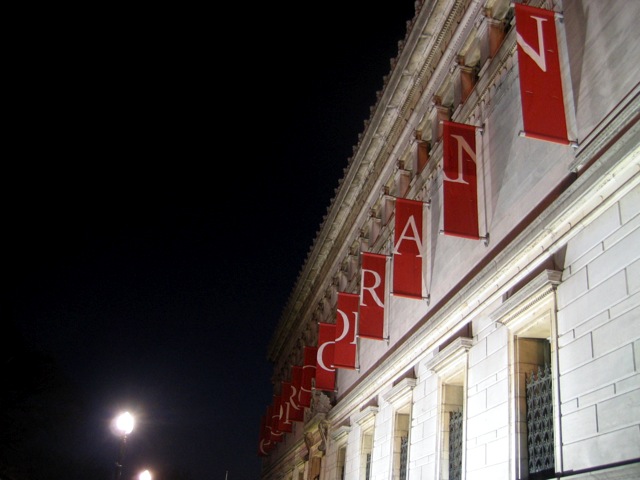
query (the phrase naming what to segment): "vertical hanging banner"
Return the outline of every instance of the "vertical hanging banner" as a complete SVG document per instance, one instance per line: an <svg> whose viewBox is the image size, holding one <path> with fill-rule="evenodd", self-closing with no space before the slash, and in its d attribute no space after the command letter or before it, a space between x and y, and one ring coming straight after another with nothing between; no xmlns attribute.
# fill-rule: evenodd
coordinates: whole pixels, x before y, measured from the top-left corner
<svg viewBox="0 0 640 480"><path fill-rule="evenodd" d="M272 443L279 442L283 440L284 435L279 429L280 401L280 396L274 396L272 405L269 408L271 416L270 423L271 429L271 435L270 439Z"/></svg>
<svg viewBox="0 0 640 480"><path fill-rule="evenodd" d="M358 324L358 336L360 337L380 340L384 339L384 324L386 289L386 270L387 256L366 252L362 252L361 287Z"/></svg>
<svg viewBox="0 0 640 480"><path fill-rule="evenodd" d="M555 20L555 12L553 11L516 3L515 11L517 48L524 130L522 136L569 145L566 120Z"/></svg>
<svg viewBox="0 0 640 480"><path fill-rule="evenodd" d="M393 263L393 295L422 299L422 263L423 241L422 237L423 227L423 202L401 198L395 198L395 221Z"/></svg>
<svg viewBox="0 0 640 480"><path fill-rule="evenodd" d="M312 395L312 382L316 375L317 355L317 347L305 346L304 349L304 361L302 377L302 382L299 394L299 404L303 407L310 407Z"/></svg>
<svg viewBox="0 0 640 480"><path fill-rule="evenodd" d="M268 441L271 446L275 446L274 445L272 434L272 424L273 406L269 405L266 410L265 417L265 430L264 428L265 436L265 440Z"/></svg>
<svg viewBox="0 0 640 480"><path fill-rule="evenodd" d="M335 368L350 369L356 369L357 346L356 341L356 326L358 321L359 295L342 292L338 292L336 319L336 333L333 364Z"/></svg>
<svg viewBox="0 0 640 480"><path fill-rule="evenodd" d="M290 403L291 391L291 382L281 382L281 396L280 409L279 424L278 429L282 432L292 432L292 422L290 418L290 413L291 407Z"/></svg>
<svg viewBox="0 0 640 480"><path fill-rule="evenodd" d="M304 420L304 407L300 405L299 399L302 382L303 367L297 366L292 366L291 377L291 395L289 399L290 406L290 414L289 418L293 421L298 421L300 422Z"/></svg>
<svg viewBox="0 0 640 480"><path fill-rule="evenodd" d="M315 388L319 390L331 391L335 391L335 369L333 366L334 358L336 326L334 324L318 323L318 339L317 360L315 379Z"/></svg>
<svg viewBox="0 0 640 480"><path fill-rule="evenodd" d="M478 215L476 153L476 126L443 121L443 234L473 239L479 239Z"/></svg>

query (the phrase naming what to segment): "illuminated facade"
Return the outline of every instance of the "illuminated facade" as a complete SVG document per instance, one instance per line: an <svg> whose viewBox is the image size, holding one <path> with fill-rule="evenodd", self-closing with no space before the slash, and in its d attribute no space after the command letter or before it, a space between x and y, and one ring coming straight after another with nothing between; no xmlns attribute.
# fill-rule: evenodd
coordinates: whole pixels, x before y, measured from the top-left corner
<svg viewBox="0 0 640 480"><path fill-rule="evenodd" d="M305 346L318 347L319 324L340 324L339 294L359 294L361 315L369 281L362 269L363 253L384 257L381 338L365 337L355 330L354 368L335 368L335 389L314 390L302 421L293 421L277 440L261 437L262 480L404 480L568 478L640 478L640 163L639 90L640 68L632 53L640 49L636 20L640 17L640 2L622 0L530 1L526 10L505 0L427 0L416 3L416 12L357 144L269 346L269 358L274 364L274 395L285 397L281 382L292 382L292 366L303 366ZM418 222L399 236L399 198L420 204ZM401 243L412 240L420 249L408 267ZM560 68L552 79L554 54Z"/></svg>

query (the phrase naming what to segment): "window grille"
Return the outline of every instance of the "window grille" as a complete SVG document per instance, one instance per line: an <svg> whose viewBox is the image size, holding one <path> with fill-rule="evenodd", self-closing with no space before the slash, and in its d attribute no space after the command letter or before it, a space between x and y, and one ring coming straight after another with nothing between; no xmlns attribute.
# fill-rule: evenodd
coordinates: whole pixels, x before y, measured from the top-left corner
<svg viewBox="0 0 640 480"><path fill-rule="evenodd" d="M544 478L547 473L553 474L555 469L554 454L553 398L552 393L552 381L550 364L543 367L539 367L537 372L533 371L526 381L527 426L528 432L527 438L528 446L528 466L530 475L537 474L535 478Z"/></svg>
<svg viewBox="0 0 640 480"><path fill-rule="evenodd" d="M408 450L408 437L404 435L401 439L400 459L399 478L401 480L405 480L407 477Z"/></svg>
<svg viewBox="0 0 640 480"><path fill-rule="evenodd" d="M462 464L462 450L463 444L462 440L463 412L450 412L449 429L449 480L461 480Z"/></svg>
<svg viewBox="0 0 640 480"><path fill-rule="evenodd" d="M371 453L367 453L366 456L366 465L365 476L365 480L370 480L371 476Z"/></svg>

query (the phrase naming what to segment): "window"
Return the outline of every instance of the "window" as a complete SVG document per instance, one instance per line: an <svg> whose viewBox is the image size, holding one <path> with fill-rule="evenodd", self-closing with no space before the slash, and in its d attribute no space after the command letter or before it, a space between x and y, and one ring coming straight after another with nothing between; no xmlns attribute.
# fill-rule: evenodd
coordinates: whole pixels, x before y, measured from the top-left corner
<svg viewBox="0 0 640 480"><path fill-rule="evenodd" d="M375 416L378 411L378 406L366 406L353 420L360 426L361 432L359 472L358 478L361 480L371 480L372 476L373 450L373 440L375 420Z"/></svg>
<svg viewBox="0 0 640 480"><path fill-rule="evenodd" d="M341 446L338 451L337 462L337 478L340 480L345 480L346 452L346 446Z"/></svg>
<svg viewBox="0 0 640 480"><path fill-rule="evenodd" d="M366 461L365 470L365 480L370 480L371 478L371 452L367 452L365 456L365 463Z"/></svg>
<svg viewBox="0 0 640 480"><path fill-rule="evenodd" d="M335 446L336 456L336 469L335 478L338 480L345 480L347 477L347 445L348 435L351 429L350 425L344 424L332 430L331 433L332 442Z"/></svg>
<svg viewBox="0 0 640 480"><path fill-rule="evenodd" d="M410 416L408 413L396 412L393 444L393 458L394 474L393 478L397 478L399 480L406 480L407 476L408 462L408 443L410 423ZM405 406L402 411L407 411L409 406Z"/></svg>
<svg viewBox="0 0 640 480"><path fill-rule="evenodd" d="M392 444L392 478L395 480L406 480L408 477L410 450L410 439L412 396L412 391L416 384L416 378L404 377L396 383L390 391L384 395L384 399L391 404L395 411L394 420Z"/></svg>
<svg viewBox="0 0 640 480"><path fill-rule="evenodd" d="M449 476L449 480L460 480L462 476L463 438L463 421L464 417L462 409L458 411L449 412L449 438L448 442L449 452L448 466Z"/></svg>
<svg viewBox="0 0 640 480"><path fill-rule="evenodd" d="M440 384L439 421L439 457L437 478L444 480L459 480L463 478L465 431L464 427L466 419L465 412L467 365L467 352L472 347L471 331L466 325L458 332L458 336L451 341L445 346L441 346L441 351L428 363L428 368L438 375Z"/></svg>
<svg viewBox="0 0 640 480"><path fill-rule="evenodd" d="M503 304L491 317L509 328L513 349L510 373L514 392L511 407L515 421L511 427L516 444L515 478L545 479L555 477L559 433L558 428L559 423L557 383L557 368L555 360L556 342L555 290L560 281L561 273L553 270L545 270L506 300Z"/></svg>
<svg viewBox="0 0 640 480"><path fill-rule="evenodd" d="M537 344L537 349L541 355L537 363L538 368L526 376L526 412L528 459L528 467L530 478L549 478L548 475L553 476L555 464L554 459L554 433L553 410L553 386L551 368L549 359L550 353L549 342L532 340Z"/></svg>

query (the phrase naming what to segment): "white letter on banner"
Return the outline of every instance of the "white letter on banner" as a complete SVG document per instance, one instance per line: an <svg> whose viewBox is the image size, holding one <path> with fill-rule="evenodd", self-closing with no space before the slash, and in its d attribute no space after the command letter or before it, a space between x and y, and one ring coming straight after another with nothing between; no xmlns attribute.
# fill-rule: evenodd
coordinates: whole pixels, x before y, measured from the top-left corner
<svg viewBox="0 0 640 480"><path fill-rule="evenodd" d="M335 342L338 342L345 338L349 332L350 328L349 327L350 323L349 322L348 315L340 309L337 309L337 313L343 318L344 323L344 327L342 332L339 337L335 339ZM353 312L354 314L354 326L357 319L357 312ZM357 344L356 343L354 334L354 339L349 343L353 344Z"/></svg>
<svg viewBox="0 0 640 480"><path fill-rule="evenodd" d="M546 19L539 17L531 16L531 18L535 19L537 23L538 51L537 53L529 44L527 44L519 32L517 35L517 42L526 54L530 56L543 72L547 72L546 65L546 59L544 47L544 40L542 28L542 22L546 21Z"/></svg>
<svg viewBox="0 0 640 480"><path fill-rule="evenodd" d="M476 155L472 148L462 136L452 134L451 136L457 140L458 150L457 154L458 158L458 175L457 179L450 179L443 170L443 176L445 181L456 183L468 184L468 182L463 179L463 154L462 156L463 149L470 156L474 163L476 163Z"/></svg>
<svg viewBox="0 0 640 480"><path fill-rule="evenodd" d="M409 239L414 240L418 247L418 251L422 252L422 245L420 236L417 230L416 220L412 214L409 218L406 224L398 241L394 247L394 255L402 255L399 251L400 245L404 239ZM414 236L405 236L406 231L410 226ZM416 257L422 257L420 252Z"/></svg>
<svg viewBox="0 0 640 480"><path fill-rule="evenodd" d="M323 360L323 352L326 346L330 344L335 343L334 341L330 341L322 344L318 347L317 354L317 362L318 364L323 370L331 372L336 370L334 368L330 368L326 366Z"/></svg>
<svg viewBox="0 0 640 480"><path fill-rule="evenodd" d="M375 270L362 269L362 291L367 290L370 294L374 300L376 304L380 307L384 307L383 303L374 290L382 283L382 279L378 272L374 271ZM369 287L365 286L365 273L371 273L374 277L375 281L373 286ZM360 305L367 306L363 301ZM361 295L361 299L364 300L364 295Z"/></svg>

